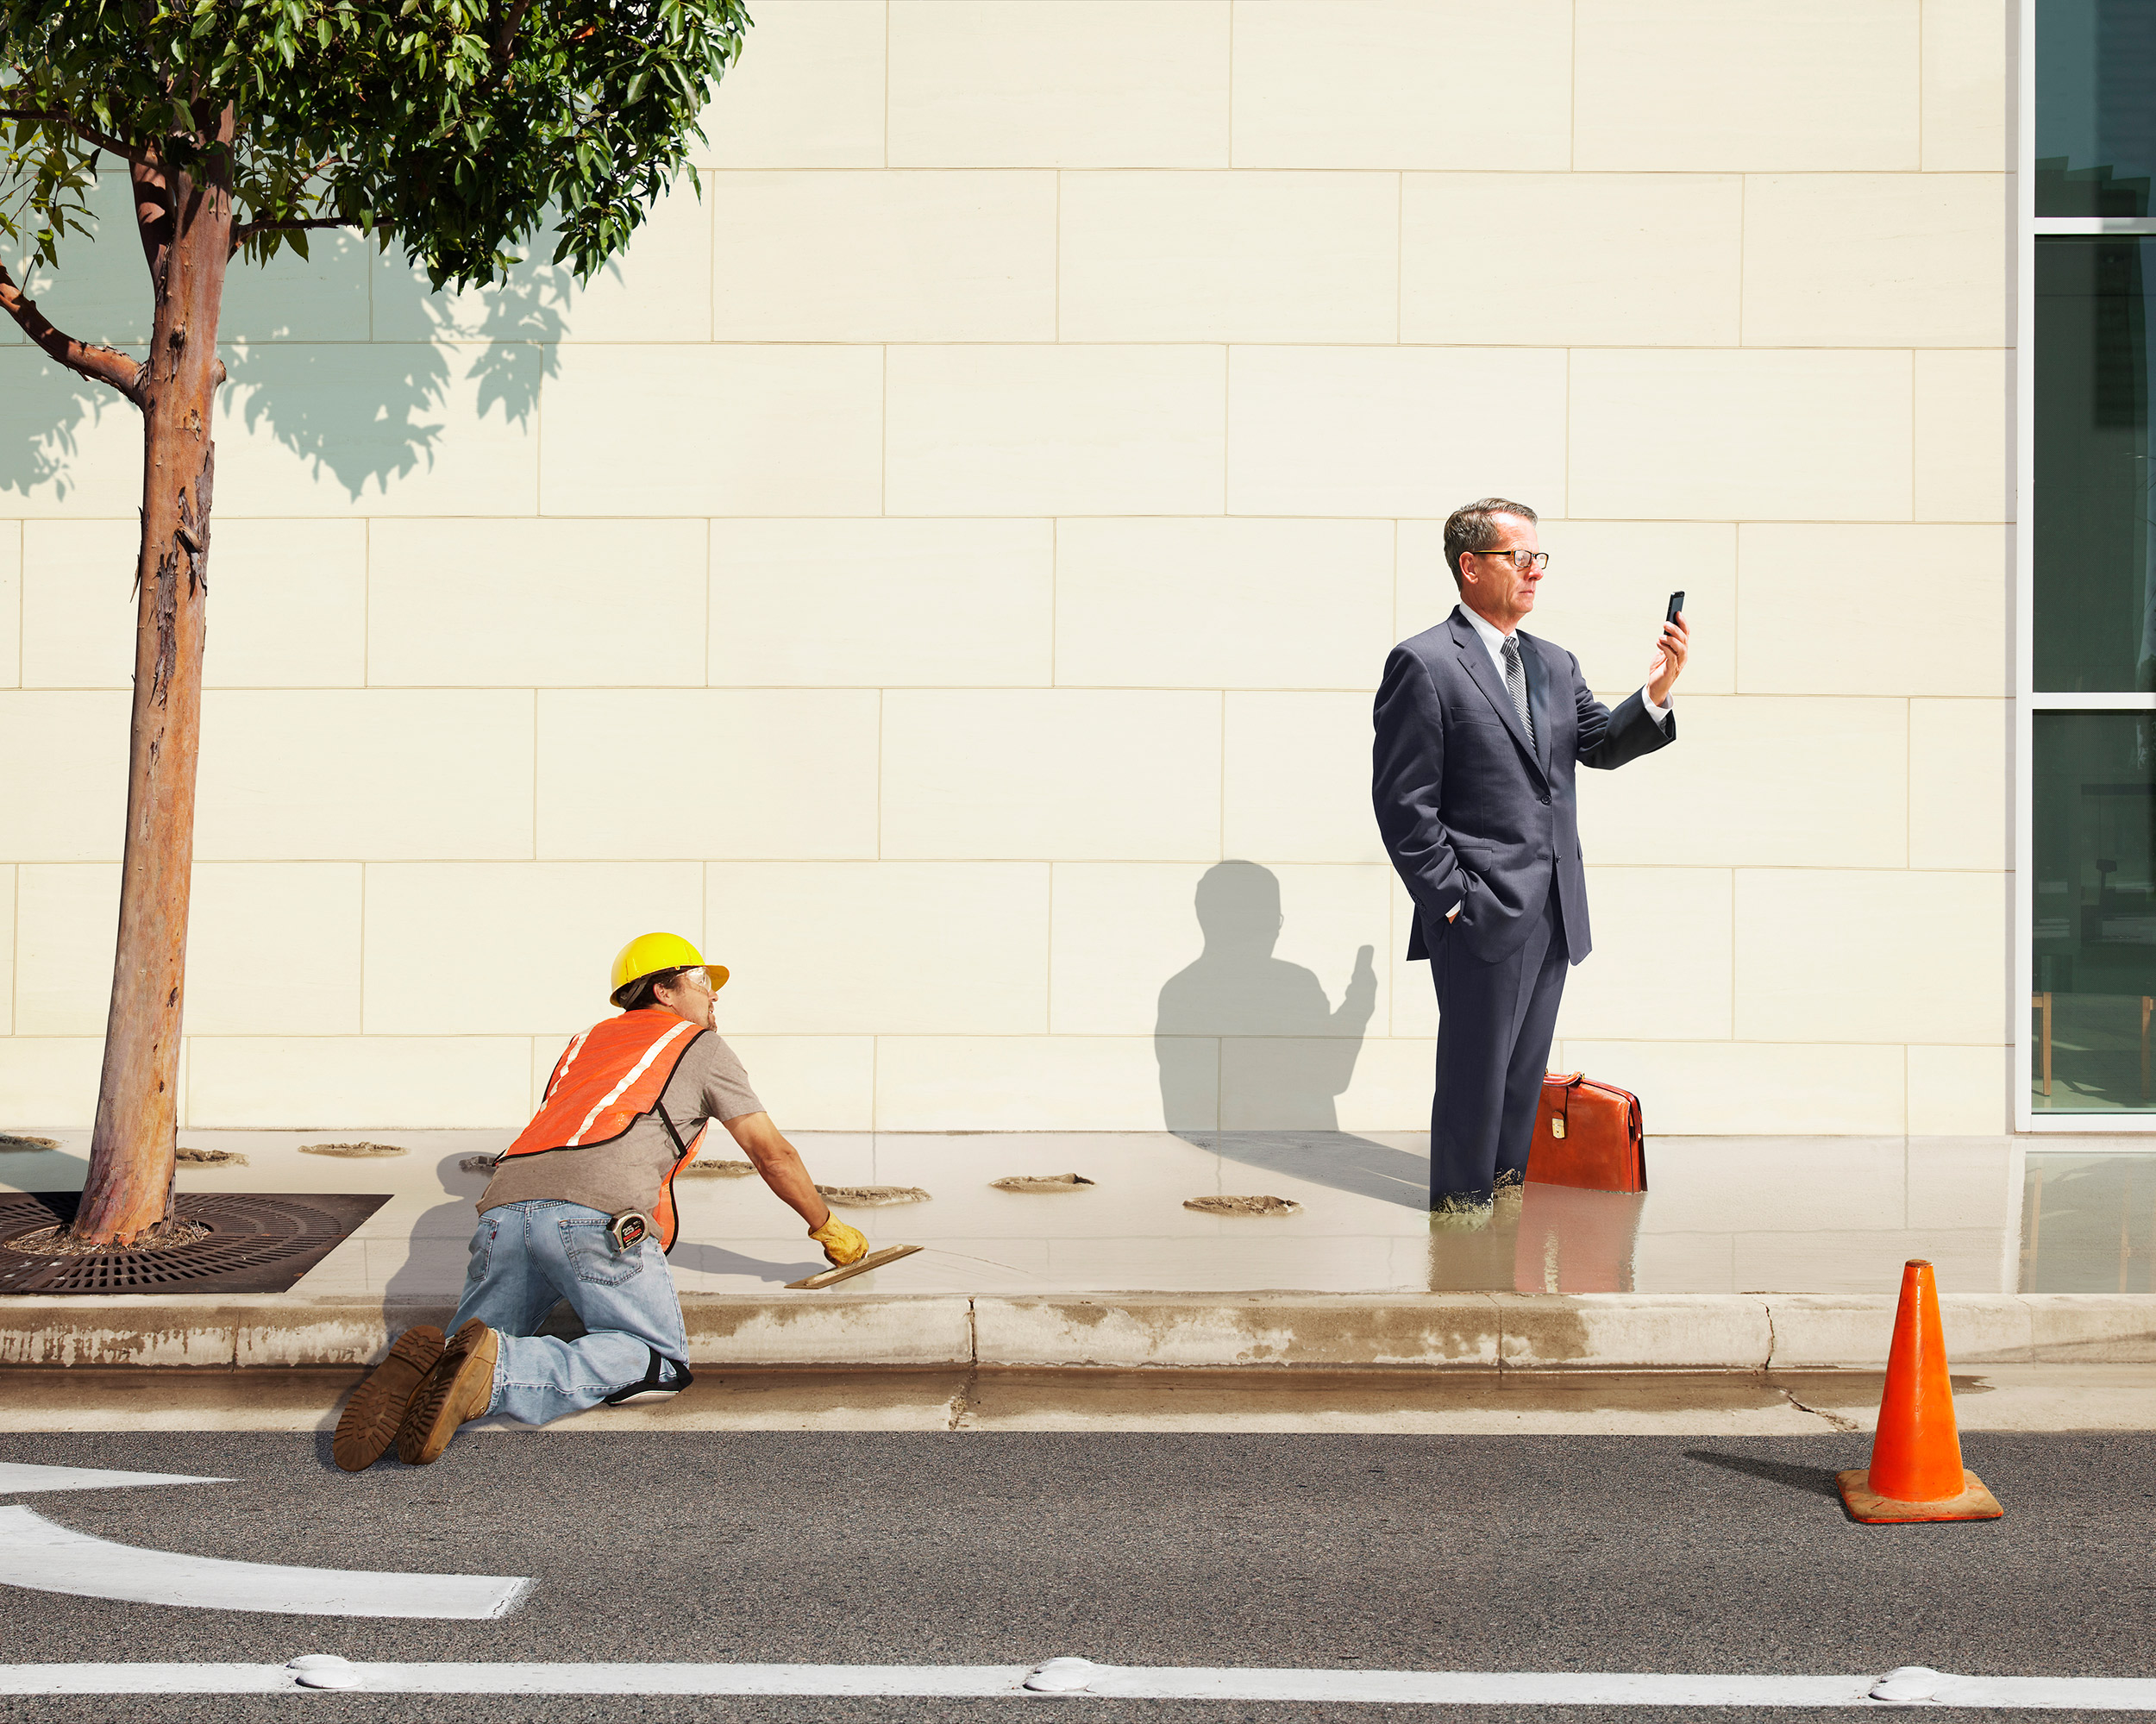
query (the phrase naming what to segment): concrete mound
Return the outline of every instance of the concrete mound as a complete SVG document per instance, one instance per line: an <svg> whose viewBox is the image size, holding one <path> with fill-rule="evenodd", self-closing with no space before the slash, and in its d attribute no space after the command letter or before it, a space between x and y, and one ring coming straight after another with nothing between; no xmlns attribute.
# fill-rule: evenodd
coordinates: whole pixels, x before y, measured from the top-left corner
<svg viewBox="0 0 2156 1724"><path fill-rule="evenodd" d="M176 1161L182 1165L212 1167L248 1166L248 1159L246 1155L235 1151L181 1147L175 1150Z"/></svg>
<svg viewBox="0 0 2156 1724"><path fill-rule="evenodd" d="M1074 1172L1069 1174L1038 1175L1017 1175L1002 1178L991 1182L993 1188L1014 1192L1068 1192L1095 1188L1097 1182Z"/></svg>
<svg viewBox="0 0 2156 1724"><path fill-rule="evenodd" d="M1267 1194L1249 1195L1210 1195L1187 1200L1181 1207L1198 1213L1219 1215L1285 1218L1303 1213L1300 1203Z"/></svg>
<svg viewBox="0 0 2156 1724"><path fill-rule="evenodd" d="M843 1207L888 1207L931 1201L931 1194L920 1188L888 1186L830 1186L818 1184L816 1188L830 1205Z"/></svg>
<svg viewBox="0 0 2156 1724"><path fill-rule="evenodd" d="M406 1155L408 1151L403 1147L368 1142L325 1144L300 1146L299 1153L346 1158L376 1158Z"/></svg>

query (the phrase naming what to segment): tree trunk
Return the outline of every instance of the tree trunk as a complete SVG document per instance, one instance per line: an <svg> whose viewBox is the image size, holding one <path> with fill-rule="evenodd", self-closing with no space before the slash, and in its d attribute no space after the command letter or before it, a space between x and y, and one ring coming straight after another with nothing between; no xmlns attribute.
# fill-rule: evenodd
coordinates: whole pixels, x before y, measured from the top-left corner
<svg viewBox="0 0 2156 1724"><path fill-rule="evenodd" d="M116 961L89 1172L73 1231L79 1238L122 1245L155 1238L172 1214L185 960L189 910L214 452L210 429L219 368L216 335L233 219L225 159L215 146L192 172L166 171L162 243L148 244L156 308L144 379L145 454L127 819ZM221 142L231 137L230 111L204 129Z"/></svg>

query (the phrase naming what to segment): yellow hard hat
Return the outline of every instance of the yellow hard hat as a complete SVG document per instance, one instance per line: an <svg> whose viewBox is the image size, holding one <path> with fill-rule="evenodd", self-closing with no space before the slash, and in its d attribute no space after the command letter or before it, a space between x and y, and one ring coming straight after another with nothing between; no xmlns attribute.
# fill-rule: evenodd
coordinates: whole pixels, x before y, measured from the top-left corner
<svg viewBox="0 0 2156 1724"><path fill-rule="evenodd" d="M654 973L697 967L704 968L714 991L724 986L730 972L724 964L706 964L693 944L679 935L665 932L652 932L638 936L622 949L612 962L609 998L618 1006L627 987Z"/></svg>

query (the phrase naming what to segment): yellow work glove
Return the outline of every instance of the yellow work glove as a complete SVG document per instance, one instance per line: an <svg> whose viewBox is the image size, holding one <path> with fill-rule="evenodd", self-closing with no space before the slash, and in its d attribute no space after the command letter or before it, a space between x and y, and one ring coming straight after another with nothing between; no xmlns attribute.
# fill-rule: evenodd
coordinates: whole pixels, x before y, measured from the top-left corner
<svg viewBox="0 0 2156 1724"><path fill-rule="evenodd" d="M810 1230L809 1237L822 1247L828 1260L833 1267L844 1267L858 1261L868 1252L868 1241L860 1231L832 1214L823 1226Z"/></svg>

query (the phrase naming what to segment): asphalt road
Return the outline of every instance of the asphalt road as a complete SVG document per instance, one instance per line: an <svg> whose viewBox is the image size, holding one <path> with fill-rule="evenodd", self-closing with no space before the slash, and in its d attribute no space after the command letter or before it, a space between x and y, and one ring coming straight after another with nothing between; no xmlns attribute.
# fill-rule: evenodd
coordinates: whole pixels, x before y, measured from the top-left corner
<svg viewBox="0 0 2156 1724"><path fill-rule="evenodd" d="M246 1614L101 1602L0 1587L0 1660L282 1660L310 1650L368 1660L616 1660L1006 1664L1070 1653L1115 1664L1437 1669L1848 1672L1919 1663L1973 1674L2156 1675L2156 1439L2147 1435L1965 1435L1965 1455L2009 1508L2002 1522L1875 1529L1848 1523L1831 1492L1833 1469L1863 1464L1868 1439L1318 1435L670 1433L467 1435L435 1467L336 1473L322 1438L272 1433L52 1434L0 1438L0 1460L230 1476L235 1483L15 1497L69 1527L134 1545L266 1563L533 1576L529 1602L498 1622L433 1622ZM1008 1720L1015 1708L1055 1704L1077 1720L1432 1719L1452 1708L1100 1701L369 1697L323 1694L241 1698L0 1698L0 1719L429 1720ZM1653 1708L1540 1714L1639 1724Z"/></svg>

